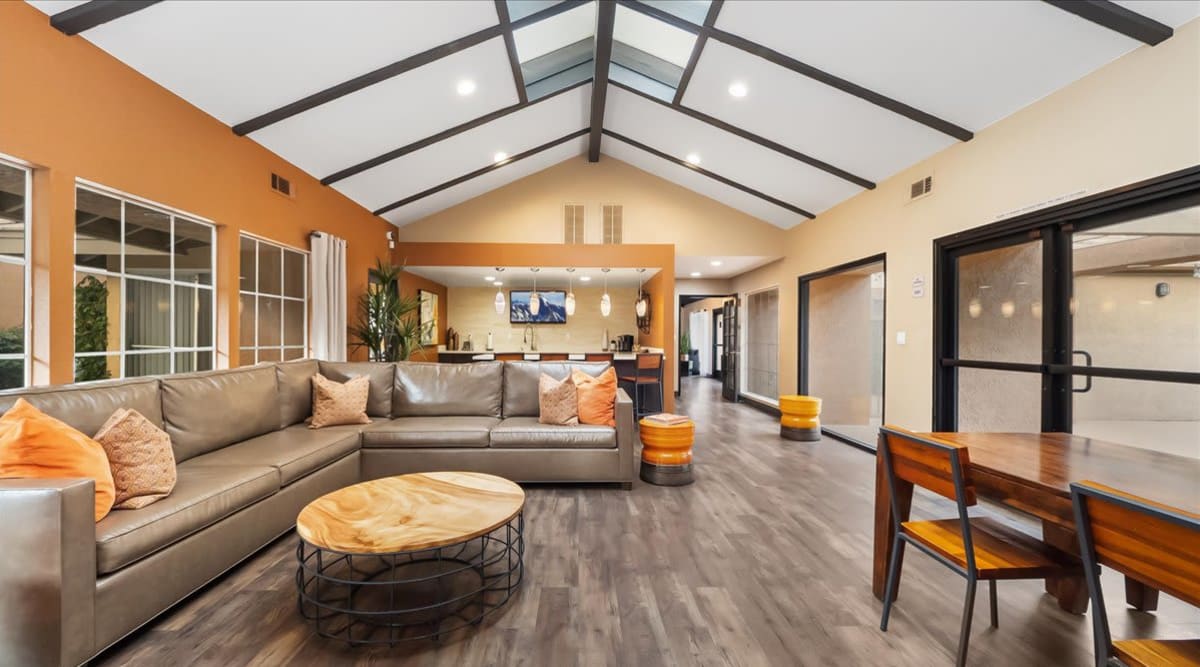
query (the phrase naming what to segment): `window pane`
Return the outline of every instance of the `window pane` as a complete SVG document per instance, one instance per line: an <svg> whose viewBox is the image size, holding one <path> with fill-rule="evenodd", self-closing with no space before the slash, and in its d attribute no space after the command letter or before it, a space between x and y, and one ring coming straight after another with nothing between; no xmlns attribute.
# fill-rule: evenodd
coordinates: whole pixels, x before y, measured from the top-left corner
<svg viewBox="0 0 1200 667"><path fill-rule="evenodd" d="M240 238L240 276L239 289L242 291L254 291L256 288L256 240L242 235Z"/></svg>
<svg viewBox="0 0 1200 667"><path fill-rule="evenodd" d="M1073 432L1078 435L1200 459L1200 385L1095 377L1089 391L1074 394ZM1076 377L1075 386L1083 389L1083 379Z"/></svg>
<svg viewBox="0 0 1200 667"><path fill-rule="evenodd" d="M1075 349L1089 352L1095 366L1200 372L1200 279L1196 278L1200 259L1200 207L1193 207L1075 234L1073 240L1074 298L1073 336ZM1086 358L1077 354L1073 362L1083 366Z"/></svg>
<svg viewBox="0 0 1200 667"><path fill-rule="evenodd" d="M25 199L27 171L0 163L0 255L23 258L25 249L24 224L27 203Z"/></svg>
<svg viewBox="0 0 1200 667"><path fill-rule="evenodd" d="M258 334L257 345L261 347L268 346L279 346L281 342L281 330L282 322L281 318L282 300L277 298L258 297L258 324L257 328Z"/></svg>
<svg viewBox="0 0 1200 667"><path fill-rule="evenodd" d="M260 349L258 352L258 362L273 362L280 361L281 357L281 351L277 348L272 348L268 349Z"/></svg>
<svg viewBox="0 0 1200 667"><path fill-rule="evenodd" d="M76 189L76 265L116 272L121 271L121 202L117 199L82 189Z"/></svg>
<svg viewBox="0 0 1200 667"><path fill-rule="evenodd" d="M127 274L139 275L169 280L171 276L170 271L171 235L171 216L167 214L138 205L126 202L125 207L125 270Z"/></svg>
<svg viewBox="0 0 1200 667"><path fill-rule="evenodd" d="M175 372L180 373L204 371L212 370L212 352L206 351L200 351L196 352L186 352L176 353L175 358Z"/></svg>
<svg viewBox="0 0 1200 667"><path fill-rule="evenodd" d="M252 348L242 348L239 352L239 366L250 366L256 364L256 351Z"/></svg>
<svg viewBox="0 0 1200 667"><path fill-rule="evenodd" d="M171 373L170 365L172 356L168 353L156 353L152 354L139 354L125 355L125 377L138 377L152 375L163 375Z"/></svg>
<svg viewBox="0 0 1200 667"><path fill-rule="evenodd" d="M210 226L175 217L175 281L212 285L212 242L213 230Z"/></svg>
<svg viewBox="0 0 1200 667"><path fill-rule="evenodd" d="M304 346L305 322L305 302L293 301L284 301L284 335L283 344L291 346Z"/></svg>
<svg viewBox="0 0 1200 667"><path fill-rule="evenodd" d="M116 355L108 355L104 356L98 356L76 357L74 382L84 382L101 380L120 377L120 357Z"/></svg>
<svg viewBox="0 0 1200 667"><path fill-rule="evenodd" d="M958 379L958 412L957 431L1032 432L1041 432L1041 375L1037 373L1012 372L970 368L959 368L957 373Z"/></svg>
<svg viewBox="0 0 1200 667"><path fill-rule="evenodd" d="M75 352L103 352L120 350L120 323L121 283L120 279L106 276L77 273L75 291Z"/></svg>
<svg viewBox="0 0 1200 667"><path fill-rule="evenodd" d="M23 387L25 383L24 370L24 361L20 359L0 359L0 390Z"/></svg>
<svg viewBox="0 0 1200 667"><path fill-rule="evenodd" d="M205 288L182 286L175 286L175 346L180 347L209 347L213 346L212 305L212 290Z"/></svg>
<svg viewBox="0 0 1200 667"><path fill-rule="evenodd" d="M307 278L305 268L305 257L302 253L284 250L284 296L300 298L305 298L305 283Z"/></svg>
<svg viewBox="0 0 1200 667"><path fill-rule="evenodd" d="M748 295L746 302L746 330L747 336L746 391L773 401L778 398L778 290L773 289ZM692 341L693 350L699 346L696 341Z"/></svg>
<svg viewBox="0 0 1200 667"><path fill-rule="evenodd" d="M300 348L285 348L283 352L283 360L292 360L304 358L304 348Z"/></svg>
<svg viewBox="0 0 1200 667"><path fill-rule="evenodd" d="M260 243L258 251L258 289L260 293L276 295L281 294L281 275L282 253L281 248Z"/></svg>
<svg viewBox="0 0 1200 667"><path fill-rule="evenodd" d="M133 279L126 279L126 313L125 336L127 351L141 351L168 347L170 343L170 331L171 289L169 285Z"/></svg>
<svg viewBox="0 0 1200 667"><path fill-rule="evenodd" d="M239 295L240 331L239 335L240 345L244 347L252 347L255 345L256 323L256 300L254 296L243 294Z"/></svg>
<svg viewBox="0 0 1200 667"><path fill-rule="evenodd" d="M1035 363L1041 363L1042 265L1042 241L1036 241L962 256L958 260L958 359Z"/></svg>
<svg viewBox="0 0 1200 667"><path fill-rule="evenodd" d="M0 354L24 353L25 345L24 327L25 313L25 281L23 265L0 262L0 314Z"/></svg>

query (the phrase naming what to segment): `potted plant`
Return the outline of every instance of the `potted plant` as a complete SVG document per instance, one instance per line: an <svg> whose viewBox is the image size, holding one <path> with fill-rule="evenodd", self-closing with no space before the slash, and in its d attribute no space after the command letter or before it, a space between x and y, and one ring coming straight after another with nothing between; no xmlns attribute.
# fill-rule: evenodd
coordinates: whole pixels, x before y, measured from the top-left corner
<svg viewBox="0 0 1200 667"><path fill-rule="evenodd" d="M679 352L679 360L682 362L687 362L689 358L689 354L691 349L690 344L690 337L687 331L681 333L680 337Z"/></svg>
<svg viewBox="0 0 1200 667"><path fill-rule="evenodd" d="M359 298L357 304L357 322L349 328L353 347L366 347L370 361L392 362L406 360L416 351L422 348L421 342L424 331L432 322L422 325L419 320L420 301L418 297L400 295L399 282L404 267L385 263L377 259L377 266L369 270L369 283L367 289Z"/></svg>

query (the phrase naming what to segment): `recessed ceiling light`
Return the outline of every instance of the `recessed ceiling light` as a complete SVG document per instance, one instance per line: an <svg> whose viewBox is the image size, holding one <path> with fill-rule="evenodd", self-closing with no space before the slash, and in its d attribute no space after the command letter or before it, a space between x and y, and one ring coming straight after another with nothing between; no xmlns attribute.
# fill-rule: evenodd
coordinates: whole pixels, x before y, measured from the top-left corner
<svg viewBox="0 0 1200 667"><path fill-rule="evenodd" d="M728 91L730 95L736 98L744 98L748 93L748 89L745 83L735 81L729 86Z"/></svg>
<svg viewBox="0 0 1200 667"><path fill-rule="evenodd" d="M490 282L494 281L496 277L492 276L484 276L484 280Z"/></svg>
<svg viewBox="0 0 1200 667"><path fill-rule="evenodd" d="M694 165L699 165L701 161L701 157L696 153L689 153L686 157L686 161Z"/></svg>
<svg viewBox="0 0 1200 667"><path fill-rule="evenodd" d="M584 275L580 277L581 282L589 282L592 278L589 276Z"/></svg>
<svg viewBox="0 0 1200 667"><path fill-rule="evenodd" d="M456 87L458 94L462 96L466 96L471 94L476 90L476 86L475 82L469 79L465 79L459 81Z"/></svg>
<svg viewBox="0 0 1200 667"><path fill-rule="evenodd" d="M713 260L709 263L714 267L718 267L721 266L723 262L720 260Z"/></svg>
<svg viewBox="0 0 1200 667"><path fill-rule="evenodd" d="M503 152L498 152L494 154L494 161L498 163L504 161L509 157L507 153Z"/></svg>
<svg viewBox="0 0 1200 667"><path fill-rule="evenodd" d="M493 285L498 287L503 285L503 282L501 281L495 281L494 280Z"/></svg>
<svg viewBox="0 0 1200 667"><path fill-rule="evenodd" d="M694 278L698 278L702 276L701 272L695 271L694 271L690 273L690 277Z"/></svg>

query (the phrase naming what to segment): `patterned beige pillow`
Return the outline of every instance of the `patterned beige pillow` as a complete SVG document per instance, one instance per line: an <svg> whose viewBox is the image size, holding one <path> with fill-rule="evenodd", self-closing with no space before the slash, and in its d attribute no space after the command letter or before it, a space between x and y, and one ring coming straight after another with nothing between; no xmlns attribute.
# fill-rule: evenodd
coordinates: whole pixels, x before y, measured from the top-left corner
<svg viewBox="0 0 1200 667"><path fill-rule="evenodd" d="M539 423L562 425L579 425L576 387L570 376L560 381L545 373L541 373L539 379Z"/></svg>
<svg viewBox="0 0 1200 667"><path fill-rule="evenodd" d="M367 424L371 421L366 412L369 388L369 379L365 375L354 378L344 383L339 383L318 374L312 377L313 401L313 412L309 427L315 429L327 426L347 424Z"/></svg>
<svg viewBox="0 0 1200 667"><path fill-rule="evenodd" d="M107 420L94 437L106 452L115 487L114 509L139 509L167 496L173 489L177 481L176 465L169 435L134 409L119 409Z"/></svg>

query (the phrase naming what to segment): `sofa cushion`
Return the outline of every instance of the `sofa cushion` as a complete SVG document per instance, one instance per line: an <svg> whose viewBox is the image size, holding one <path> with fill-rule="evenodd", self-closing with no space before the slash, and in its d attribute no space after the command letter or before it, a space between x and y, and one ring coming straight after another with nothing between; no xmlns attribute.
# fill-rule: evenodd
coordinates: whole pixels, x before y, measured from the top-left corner
<svg viewBox="0 0 1200 667"><path fill-rule="evenodd" d="M359 376L367 376L370 385L366 413L372 417L392 417L393 388L396 364L367 362L339 362L319 361L319 372L327 378L342 383Z"/></svg>
<svg viewBox="0 0 1200 667"><path fill-rule="evenodd" d="M279 469L281 486L285 486L359 449L360 436L357 429L340 429L330 428L314 430L300 424L250 439L192 459L191 463L198 465L269 466Z"/></svg>
<svg viewBox="0 0 1200 667"><path fill-rule="evenodd" d="M503 362L486 362L455 364L447 364L416 362L401 362L396 365L395 388L392 413L394 417L438 416L456 416L501 417ZM537 380L534 376L534 402L536 415Z"/></svg>
<svg viewBox="0 0 1200 667"><path fill-rule="evenodd" d="M89 436L95 434L117 409L127 408L136 410L161 429L163 425L158 378L139 378L135 379L67 386L31 388L0 392L0 415L11 408L18 398L24 398L31 404L46 414L60 420Z"/></svg>
<svg viewBox="0 0 1200 667"><path fill-rule="evenodd" d="M309 359L279 363L275 365L280 405L280 429L304 421L312 414L312 389L311 378L319 372L318 361Z"/></svg>
<svg viewBox="0 0 1200 667"><path fill-rule="evenodd" d="M275 468L266 466L203 466L188 462L179 466L176 487L169 496L144 508L133 510L115 510L96 525L97 569L101 575L114 572L224 518L276 492L279 488L279 473Z"/></svg>
<svg viewBox="0 0 1200 667"><path fill-rule="evenodd" d="M580 449L613 448L617 447L616 429L602 425L588 425L568 426L545 424L540 423L537 417L511 417L503 420L491 430L490 443L491 448L547 448Z"/></svg>
<svg viewBox="0 0 1200 667"><path fill-rule="evenodd" d="M182 462L199 455L279 428L278 395L276 372L272 366L171 376L162 379L162 410L167 432L171 437L177 462Z"/></svg>
<svg viewBox="0 0 1200 667"><path fill-rule="evenodd" d="M569 376L573 369L578 369L592 376L598 376L611 366L605 362L547 362L516 361L504 363L503 375L503 417L531 416L535 417L539 415L539 378L542 372L557 380L562 380Z"/></svg>
<svg viewBox="0 0 1200 667"><path fill-rule="evenodd" d="M489 431L501 420L491 417L451 416L405 417L375 423L363 429L362 440L364 448L486 448L489 443Z"/></svg>

